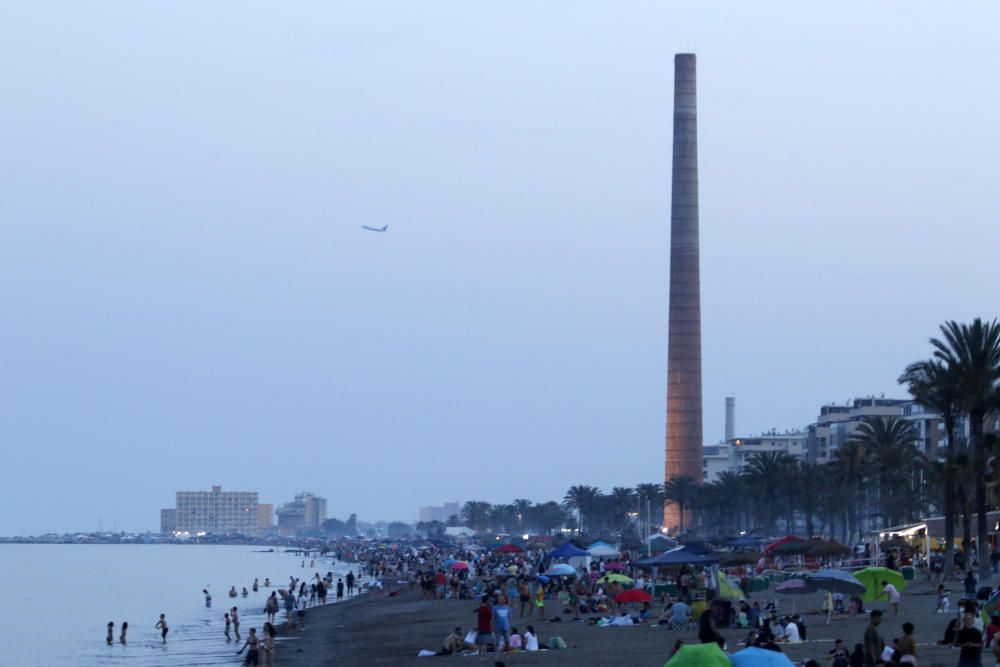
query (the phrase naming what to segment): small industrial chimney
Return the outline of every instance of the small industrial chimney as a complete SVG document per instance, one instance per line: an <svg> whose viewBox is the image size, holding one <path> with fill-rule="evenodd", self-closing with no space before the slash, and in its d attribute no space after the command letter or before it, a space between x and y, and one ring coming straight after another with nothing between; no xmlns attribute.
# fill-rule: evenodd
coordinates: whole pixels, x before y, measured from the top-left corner
<svg viewBox="0 0 1000 667"><path fill-rule="evenodd" d="M725 397L725 441L732 441L735 437L735 397Z"/></svg>

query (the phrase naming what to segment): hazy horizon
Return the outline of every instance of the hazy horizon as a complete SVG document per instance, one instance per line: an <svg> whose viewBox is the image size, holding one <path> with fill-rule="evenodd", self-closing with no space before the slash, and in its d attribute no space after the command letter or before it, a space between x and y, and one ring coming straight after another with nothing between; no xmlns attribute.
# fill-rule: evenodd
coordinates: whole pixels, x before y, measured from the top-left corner
<svg viewBox="0 0 1000 667"><path fill-rule="evenodd" d="M706 444L723 437L724 396L736 396L738 435L804 427L823 404L866 395L906 396L895 380L907 363L930 355L927 340L944 320L997 316L999 299L987 296L996 274L1000 92L995 86L1000 6L984 2L943 9L936 4L819 6L778 3L673 5L659 2L378 2L81 4L55 0L0 8L0 80L8 101L0 134L0 295L3 306L0 429L8 471L0 536L97 529L152 530L178 490L253 490L277 506L304 489L326 496L330 516L413 521L418 507L453 500L560 499L572 483L610 487L662 480L665 417L669 215L673 55L691 51L698 56L704 423ZM387 224L384 235L359 228Z"/></svg>

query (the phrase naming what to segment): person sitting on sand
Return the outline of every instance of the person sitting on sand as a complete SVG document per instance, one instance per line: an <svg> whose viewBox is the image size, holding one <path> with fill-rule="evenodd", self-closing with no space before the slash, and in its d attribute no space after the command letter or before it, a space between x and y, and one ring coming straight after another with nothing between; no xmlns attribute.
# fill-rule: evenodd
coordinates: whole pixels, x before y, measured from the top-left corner
<svg viewBox="0 0 1000 667"><path fill-rule="evenodd" d="M509 645L512 650L517 650L523 648L523 640L516 627L511 628L510 642Z"/></svg>
<svg viewBox="0 0 1000 667"><path fill-rule="evenodd" d="M533 626L529 625L526 629L526 631L523 636L524 644L524 651L539 651L539 642Z"/></svg>
<svg viewBox="0 0 1000 667"><path fill-rule="evenodd" d="M445 639L441 648L436 655L441 656L452 655L456 655L462 652L466 647L462 632L460 627L456 627Z"/></svg>

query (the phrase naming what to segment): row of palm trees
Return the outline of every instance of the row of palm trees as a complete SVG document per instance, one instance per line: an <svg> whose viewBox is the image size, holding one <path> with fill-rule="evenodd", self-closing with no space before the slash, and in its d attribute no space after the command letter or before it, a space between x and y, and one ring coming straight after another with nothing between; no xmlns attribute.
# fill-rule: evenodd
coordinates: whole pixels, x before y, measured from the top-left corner
<svg viewBox="0 0 1000 667"><path fill-rule="evenodd" d="M454 522L462 521L478 531L549 532L565 526L590 534L617 533L644 525L655 527L661 525L664 504L677 504L681 517L692 516L699 530L716 533L793 531L802 524L807 535L824 534L847 543L859 540L868 527L898 525L931 513L944 513L947 548L946 562L952 562L956 524L962 519L964 544L970 544L972 516L976 521L979 568L989 568L987 509L995 505L991 497L1000 487L1000 474L991 454L1000 448L996 433L987 433L987 420L1000 413L1000 323L975 319L970 325L951 321L940 326L940 336L930 339L931 357L908 365L899 379L918 403L940 414L945 433L945 456L926 456L917 448L918 436L910 421L896 417L870 417L861 423L845 445L838 448L828 464L802 462L778 451L752 455L742 472L726 472L709 485L688 477L678 477L661 484L644 482L633 487L615 487L608 493L586 484L572 486L561 501L536 504L524 498L500 506L478 501L467 502Z"/></svg>

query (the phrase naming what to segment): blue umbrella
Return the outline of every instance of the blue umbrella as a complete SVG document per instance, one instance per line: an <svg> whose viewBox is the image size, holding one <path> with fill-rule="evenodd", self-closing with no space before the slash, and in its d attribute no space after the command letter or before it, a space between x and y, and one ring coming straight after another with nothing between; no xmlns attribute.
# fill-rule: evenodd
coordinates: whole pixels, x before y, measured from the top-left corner
<svg viewBox="0 0 1000 667"><path fill-rule="evenodd" d="M766 650L756 647L750 647L734 653L729 656L731 662L734 667L794 667L793 663L785 654L775 651Z"/></svg>
<svg viewBox="0 0 1000 667"><path fill-rule="evenodd" d="M577 574L576 570L571 566L567 564L555 564L544 574L551 576L572 576Z"/></svg>
<svg viewBox="0 0 1000 667"><path fill-rule="evenodd" d="M866 589L851 573L840 570L827 568L819 570L808 576L808 581L818 589L841 593L847 595L860 595L864 593Z"/></svg>

